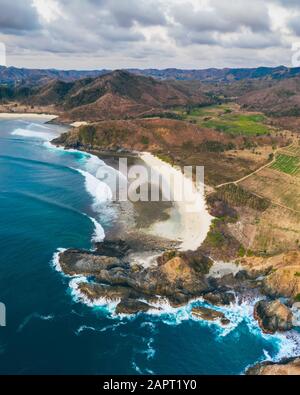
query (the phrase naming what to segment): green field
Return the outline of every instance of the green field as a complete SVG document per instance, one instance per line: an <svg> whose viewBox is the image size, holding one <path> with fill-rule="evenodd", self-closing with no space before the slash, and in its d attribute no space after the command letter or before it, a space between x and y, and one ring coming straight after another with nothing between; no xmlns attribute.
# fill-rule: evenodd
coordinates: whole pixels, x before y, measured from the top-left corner
<svg viewBox="0 0 300 395"><path fill-rule="evenodd" d="M272 164L271 168L291 175L295 175L299 174L299 170L300 160L298 157L285 155L286 154L280 154L276 157L276 161Z"/></svg>
<svg viewBox="0 0 300 395"><path fill-rule="evenodd" d="M261 135L269 133L269 129L267 125L263 124L266 118L262 115L252 114L254 115L234 114L225 114L221 116L203 122L202 125L203 126L214 129L221 132L229 133L237 135Z"/></svg>
<svg viewBox="0 0 300 395"><path fill-rule="evenodd" d="M236 135L252 136L268 134L270 131L269 127L265 124L267 118L261 114L246 114L237 112L235 107L229 104L223 104L219 105L215 105L200 107L178 107L173 109L176 113L179 116L183 119L194 123L202 127L205 127L229 134Z"/></svg>

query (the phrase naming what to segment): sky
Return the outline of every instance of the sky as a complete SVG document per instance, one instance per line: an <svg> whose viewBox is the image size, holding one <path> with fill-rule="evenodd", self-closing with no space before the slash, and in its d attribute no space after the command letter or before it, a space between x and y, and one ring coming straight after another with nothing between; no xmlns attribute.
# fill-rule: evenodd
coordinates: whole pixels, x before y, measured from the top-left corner
<svg viewBox="0 0 300 395"><path fill-rule="evenodd" d="M291 66L300 66L300 0L129 0L0 0L0 50L6 47L6 65L11 66L33 68L83 69L150 68L170 68L201 69L206 68L274 66L282 65Z"/></svg>

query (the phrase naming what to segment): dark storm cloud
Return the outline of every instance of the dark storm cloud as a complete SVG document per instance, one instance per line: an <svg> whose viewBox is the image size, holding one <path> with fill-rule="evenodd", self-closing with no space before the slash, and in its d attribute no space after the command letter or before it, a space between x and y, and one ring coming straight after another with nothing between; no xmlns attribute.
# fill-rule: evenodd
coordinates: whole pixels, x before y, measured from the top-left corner
<svg viewBox="0 0 300 395"><path fill-rule="evenodd" d="M32 5L32 1L26 0L0 0L0 32L5 33L5 32L17 34L24 31L37 29L39 26L39 22L38 15L36 9Z"/></svg>

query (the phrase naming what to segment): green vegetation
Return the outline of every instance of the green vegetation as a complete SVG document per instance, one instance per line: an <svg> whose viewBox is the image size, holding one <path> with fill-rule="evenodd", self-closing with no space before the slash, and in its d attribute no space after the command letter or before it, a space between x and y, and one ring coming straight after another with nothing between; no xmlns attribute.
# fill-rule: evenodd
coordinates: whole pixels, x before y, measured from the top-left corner
<svg viewBox="0 0 300 395"><path fill-rule="evenodd" d="M219 117L202 122L202 126L214 129L220 132L229 133L237 135L261 135L269 133L269 129L267 125L263 124L266 118L262 115L252 114L254 115L234 114L225 114Z"/></svg>
<svg viewBox="0 0 300 395"><path fill-rule="evenodd" d="M239 112L230 104L216 104L208 106L198 106L178 107L173 110L180 118L199 125L200 126L216 130L220 132L229 133L233 135L238 135L255 136L267 134L269 133L269 127L265 124L266 120L265 116L261 114L246 114Z"/></svg>
<svg viewBox="0 0 300 395"><path fill-rule="evenodd" d="M300 272L296 272L295 275L295 277L300 277Z"/></svg>
<svg viewBox="0 0 300 395"><path fill-rule="evenodd" d="M207 241L214 247L218 247L222 245L225 241L225 237L224 236L220 231L216 230L212 230L208 233L207 237Z"/></svg>
<svg viewBox="0 0 300 395"><path fill-rule="evenodd" d="M84 125L79 128L79 137L80 141L84 144L88 144L92 145L93 144L96 133L96 128L92 125Z"/></svg>
<svg viewBox="0 0 300 395"><path fill-rule="evenodd" d="M240 207L246 206L260 211L264 211L268 208L270 204L268 200L257 196L253 194L234 184L230 184L219 188L216 193L216 197L224 201L231 206L242 206Z"/></svg>
<svg viewBox="0 0 300 395"><path fill-rule="evenodd" d="M147 114L143 115L142 118L163 118L179 120L185 120L186 118L184 115L177 112L161 112L163 113L159 113Z"/></svg>
<svg viewBox="0 0 300 395"><path fill-rule="evenodd" d="M300 294L297 294L295 298L296 303L297 302L300 302Z"/></svg>
<svg viewBox="0 0 300 395"><path fill-rule="evenodd" d="M174 165L174 161L173 157L172 157L169 155L165 153L159 152L154 154L156 155L156 156L163 161L172 165L172 166Z"/></svg>
<svg viewBox="0 0 300 395"><path fill-rule="evenodd" d="M241 245L239 248L238 252L238 256L240 257L244 257L246 252L244 247Z"/></svg>
<svg viewBox="0 0 300 395"><path fill-rule="evenodd" d="M276 161L272 164L271 168L291 175L295 175L299 173L299 170L300 158L283 154L279 154L276 158Z"/></svg>
<svg viewBox="0 0 300 395"><path fill-rule="evenodd" d="M145 145L148 145L149 143L149 138L146 136L142 136L141 139L141 143Z"/></svg>

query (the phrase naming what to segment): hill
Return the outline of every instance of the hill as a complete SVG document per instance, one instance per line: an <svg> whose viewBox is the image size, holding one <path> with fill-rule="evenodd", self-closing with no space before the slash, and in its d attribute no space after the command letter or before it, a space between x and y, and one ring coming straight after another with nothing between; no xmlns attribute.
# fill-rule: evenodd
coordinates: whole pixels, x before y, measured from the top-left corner
<svg viewBox="0 0 300 395"><path fill-rule="evenodd" d="M238 101L245 108L252 111L260 111L274 117L291 116L300 116L300 77L296 77L289 79L280 81L276 84L269 87L264 87L260 89L256 89L251 92L247 92L247 94L241 96Z"/></svg>
<svg viewBox="0 0 300 395"><path fill-rule="evenodd" d="M196 84L163 81L159 81L149 77L138 76L127 72L118 70L96 78L88 78L70 82L55 80L43 86L24 90L16 90L16 98L31 106L54 106L57 112L62 112L61 121L85 120L94 121L108 119L130 118L160 112L168 107L192 105L205 105L213 102L209 96L202 92L200 83Z"/></svg>

